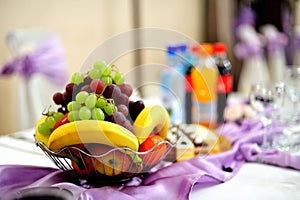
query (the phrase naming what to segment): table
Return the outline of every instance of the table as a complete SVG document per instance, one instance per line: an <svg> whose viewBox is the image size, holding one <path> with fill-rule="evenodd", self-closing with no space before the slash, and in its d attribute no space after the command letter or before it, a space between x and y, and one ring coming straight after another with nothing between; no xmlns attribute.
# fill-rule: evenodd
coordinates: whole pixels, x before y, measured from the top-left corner
<svg viewBox="0 0 300 200"><path fill-rule="evenodd" d="M222 200L249 199L264 200L268 199L277 200L287 199L292 200L300 199L300 171L292 169L278 167L270 165L257 163L245 163L237 174L230 180L224 183L216 185L212 185L199 189L195 186L191 195L191 200L222 199ZM20 164L41 166L56 167L49 158L46 157L42 151L35 145L33 137L34 129L29 129L9 135L0 137L0 165L7 164Z"/></svg>

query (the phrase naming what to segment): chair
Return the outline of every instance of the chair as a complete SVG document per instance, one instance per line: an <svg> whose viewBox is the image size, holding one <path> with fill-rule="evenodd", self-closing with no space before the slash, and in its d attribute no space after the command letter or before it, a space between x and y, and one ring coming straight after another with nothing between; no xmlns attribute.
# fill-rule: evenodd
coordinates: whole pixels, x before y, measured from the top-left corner
<svg viewBox="0 0 300 200"><path fill-rule="evenodd" d="M7 44L14 58L3 66L2 71L9 69L10 73L19 73L20 77L18 91L18 110L17 110L19 118L17 122L18 129L21 130L34 127L38 119L42 116L42 112L48 109L50 105L54 106L50 109L55 111L55 106L52 100L52 94L58 91L62 91L66 81L67 72L63 48L57 35L51 31L37 30L16 30L9 33L6 38Z"/></svg>

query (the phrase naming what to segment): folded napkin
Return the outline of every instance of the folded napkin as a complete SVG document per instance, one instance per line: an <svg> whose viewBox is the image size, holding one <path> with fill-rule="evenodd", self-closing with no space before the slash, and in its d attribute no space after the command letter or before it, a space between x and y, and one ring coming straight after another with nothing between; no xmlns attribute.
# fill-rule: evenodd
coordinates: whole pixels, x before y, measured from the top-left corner
<svg viewBox="0 0 300 200"><path fill-rule="evenodd" d="M145 200L150 199L179 200L188 199L193 187L200 188L228 181L238 172L243 163L261 161L270 164L286 167L291 167L296 169L300 169L299 156L276 151L261 151L259 147L262 141L264 131L260 122L256 120L244 120L240 124L234 123L226 123L218 129L219 133L229 138L232 143L232 149L222 153L198 157L192 159L171 164L167 162L163 162L152 171L145 175L142 180L138 177L134 178L128 183L121 185L114 186L94 187L81 184L66 172L56 169L43 167L7 165L0 166L0 196L7 200L10 196L18 196L21 189L45 186L57 187L71 191L73 195L74 199L117 199L128 200L141 199ZM279 124L275 124L269 129L278 131L283 128Z"/></svg>

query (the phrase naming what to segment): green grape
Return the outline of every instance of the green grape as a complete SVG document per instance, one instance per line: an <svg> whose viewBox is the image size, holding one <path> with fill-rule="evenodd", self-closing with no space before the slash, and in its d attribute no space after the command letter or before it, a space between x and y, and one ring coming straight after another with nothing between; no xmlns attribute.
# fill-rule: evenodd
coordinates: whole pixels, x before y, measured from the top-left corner
<svg viewBox="0 0 300 200"><path fill-rule="evenodd" d="M54 126L56 122L54 117L53 116L49 116L45 119L45 123L47 123L49 128L52 129L53 129Z"/></svg>
<svg viewBox="0 0 300 200"><path fill-rule="evenodd" d="M79 120L79 111L73 111L75 110L71 111L70 111L68 115L68 120L71 122L78 120Z"/></svg>
<svg viewBox="0 0 300 200"><path fill-rule="evenodd" d="M67 107L68 111L79 110L81 106L81 104L76 101L72 101L68 103Z"/></svg>
<svg viewBox="0 0 300 200"><path fill-rule="evenodd" d="M125 82L125 78L123 74L121 72L117 72L114 76L113 79L116 84L119 85L123 84Z"/></svg>
<svg viewBox="0 0 300 200"><path fill-rule="evenodd" d="M102 76L101 79L106 85L111 85L113 82L112 78L109 76Z"/></svg>
<svg viewBox="0 0 300 200"><path fill-rule="evenodd" d="M55 112L54 111L53 116L56 122L60 120L64 115L62 112Z"/></svg>
<svg viewBox="0 0 300 200"><path fill-rule="evenodd" d="M107 115L110 116L113 114L114 110L114 105L110 103L108 103L104 106L104 110Z"/></svg>
<svg viewBox="0 0 300 200"><path fill-rule="evenodd" d="M48 123L44 122L42 123L38 126L38 129L39 133L46 135L51 133L50 127L49 127Z"/></svg>
<svg viewBox="0 0 300 200"><path fill-rule="evenodd" d="M103 111L99 108L95 108L93 109L91 115L92 113L92 119L99 120L103 121L105 119L105 115Z"/></svg>
<svg viewBox="0 0 300 200"><path fill-rule="evenodd" d="M72 75L71 79L71 83L73 83L77 85L78 85L84 81L84 75L80 72L76 72Z"/></svg>
<svg viewBox="0 0 300 200"><path fill-rule="evenodd" d="M86 107L88 107L90 109L94 108L96 104L97 100L97 96L95 94L91 94L86 98L85 103Z"/></svg>
<svg viewBox="0 0 300 200"><path fill-rule="evenodd" d="M84 106L80 108L79 113L79 118L82 120L87 120L91 119L91 111L88 107Z"/></svg>
<svg viewBox="0 0 300 200"><path fill-rule="evenodd" d="M107 103L106 99L102 98L99 98L96 103L96 107L99 108L104 109L104 108Z"/></svg>
<svg viewBox="0 0 300 200"><path fill-rule="evenodd" d="M102 73L102 76L111 76L112 68L111 66L106 66L106 67Z"/></svg>
<svg viewBox="0 0 300 200"><path fill-rule="evenodd" d="M95 63L94 62L93 68L96 69L100 70L100 72L103 72L107 65L105 61L99 61Z"/></svg>
<svg viewBox="0 0 300 200"><path fill-rule="evenodd" d="M89 93L85 91L83 91L79 92L76 96L76 102L80 104L84 103L86 99L89 95Z"/></svg>
<svg viewBox="0 0 300 200"><path fill-rule="evenodd" d="M101 71L98 69L91 69L93 70L89 71L89 74L90 78L94 80L95 79L100 79L101 75Z"/></svg>

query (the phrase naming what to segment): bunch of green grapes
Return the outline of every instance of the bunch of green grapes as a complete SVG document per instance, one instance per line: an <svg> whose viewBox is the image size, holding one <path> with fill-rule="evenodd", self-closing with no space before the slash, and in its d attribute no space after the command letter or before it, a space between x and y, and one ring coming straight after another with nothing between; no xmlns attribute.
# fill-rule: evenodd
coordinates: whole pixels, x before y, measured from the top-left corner
<svg viewBox="0 0 300 200"><path fill-rule="evenodd" d="M64 114L61 112L55 112L49 111L43 115L46 115L46 117L45 121L38 126L38 131L42 134L49 134L53 131L55 124L63 118Z"/></svg>
<svg viewBox="0 0 300 200"><path fill-rule="evenodd" d="M129 99L134 89L129 84L125 83L125 78L123 74L110 65L103 61L99 61L94 64L91 70L86 73L76 72L72 76L70 81L66 86L64 92L58 92L53 95L53 101L60 106L57 111L68 115L68 121L87 120L104 120L116 123L132 131L132 123L141 110L145 107L141 100L136 102L130 101Z"/></svg>

